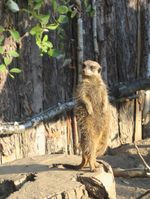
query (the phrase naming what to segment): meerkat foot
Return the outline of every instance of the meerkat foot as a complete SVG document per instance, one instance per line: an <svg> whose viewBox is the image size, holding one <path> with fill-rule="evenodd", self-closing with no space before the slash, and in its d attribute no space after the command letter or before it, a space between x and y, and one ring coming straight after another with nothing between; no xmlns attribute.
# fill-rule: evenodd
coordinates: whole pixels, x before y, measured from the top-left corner
<svg viewBox="0 0 150 199"><path fill-rule="evenodd" d="M92 172L96 172L96 168L95 167L91 167L93 168L90 168L91 173Z"/></svg>
<svg viewBox="0 0 150 199"><path fill-rule="evenodd" d="M92 172L96 172L97 170L100 166L101 165L97 162L95 162L93 166L92 164L90 167L90 171Z"/></svg>
<svg viewBox="0 0 150 199"><path fill-rule="evenodd" d="M95 162L95 168L99 168L100 166L101 165L97 162Z"/></svg>
<svg viewBox="0 0 150 199"><path fill-rule="evenodd" d="M90 171L92 172L96 172L96 170L95 163L93 162L91 163L90 164Z"/></svg>

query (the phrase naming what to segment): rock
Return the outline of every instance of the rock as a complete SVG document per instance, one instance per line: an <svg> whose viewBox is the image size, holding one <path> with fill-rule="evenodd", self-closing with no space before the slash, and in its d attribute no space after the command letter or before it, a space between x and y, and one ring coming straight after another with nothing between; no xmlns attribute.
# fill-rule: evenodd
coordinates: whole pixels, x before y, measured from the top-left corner
<svg viewBox="0 0 150 199"><path fill-rule="evenodd" d="M43 156L39 156L34 158L27 158L19 160L0 166L0 171L1 179L3 179L3 182L11 182L12 188L11 192L7 192L8 188L4 183L0 185L3 187L3 193L0 188L0 196L7 195L9 199L16 199L21 197L23 199L36 199L34 198L41 199L105 199L109 198L112 199L116 199L116 194L114 178L111 167L105 161L101 162L101 165L97 172L94 173L90 172L88 167L81 171L68 170L62 167L50 167L49 165L64 163L75 164L79 164L81 158L78 156L52 155L47 155Z"/></svg>

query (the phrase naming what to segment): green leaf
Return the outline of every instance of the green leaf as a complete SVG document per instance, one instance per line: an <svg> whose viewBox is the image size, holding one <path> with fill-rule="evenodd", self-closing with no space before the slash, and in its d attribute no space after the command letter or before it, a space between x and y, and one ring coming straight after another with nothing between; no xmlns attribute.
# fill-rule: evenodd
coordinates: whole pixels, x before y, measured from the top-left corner
<svg viewBox="0 0 150 199"><path fill-rule="evenodd" d="M21 69L17 68L12 68L11 70L10 68L10 73L20 73L21 71Z"/></svg>
<svg viewBox="0 0 150 199"><path fill-rule="evenodd" d="M20 39L20 35L18 31L14 30L9 30L10 33L14 40L17 41Z"/></svg>
<svg viewBox="0 0 150 199"><path fill-rule="evenodd" d="M0 38L0 43L1 45L4 39L4 35L1 35Z"/></svg>
<svg viewBox="0 0 150 199"><path fill-rule="evenodd" d="M59 24L57 23L55 24L50 24L46 26L47 29L52 30L56 30L58 28Z"/></svg>
<svg viewBox="0 0 150 199"><path fill-rule="evenodd" d="M68 21L68 17L65 15L60 15L57 21L59 22L57 23L67 23Z"/></svg>
<svg viewBox="0 0 150 199"><path fill-rule="evenodd" d="M3 26L0 25L0 33L2 33L5 29L4 30Z"/></svg>
<svg viewBox="0 0 150 199"><path fill-rule="evenodd" d="M74 9L71 13L71 18L74 18L78 12L76 8L75 11Z"/></svg>
<svg viewBox="0 0 150 199"><path fill-rule="evenodd" d="M34 26L30 31L30 34L33 35L37 34L38 33L39 34L44 31L43 30L39 25Z"/></svg>
<svg viewBox="0 0 150 199"><path fill-rule="evenodd" d="M88 13L91 12L92 8L91 4L90 6L89 4L86 9L86 13L87 11Z"/></svg>
<svg viewBox="0 0 150 199"><path fill-rule="evenodd" d="M39 1L39 3L38 1L34 7L34 10L39 10L40 9L42 5L42 1Z"/></svg>
<svg viewBox="0 0 150 199"><path fill-rule="evenodd" d="M10 63L11 63L12 59L8 57L4 57L4 62L7 67Z"/></svg>
<svg viewBox="0 0 150 199"><path fill-rule="evenodd" d="M8 54L13 57L19 57L19 54L15 51L9 51Z"/></svg>
<svg viewBox="0 0 150 199"><path fill-rule="evenodd" d="M36 39L36 43L40 49L41 48L42 48L41 40L40 39Z"/></svg>
<svg viewBox="0 0 150 199"><path fill-rule="evenodd" d="M43 25L46 25L48 23L50 16L51 15L39 15L38 18Z"/></svg>
<svg viewBox="0 0 150 199"><path fill-rule="evenodd" d="M6 70L6 66L3 64L1 64L0 67L0 72L2 72Z"/></svg>
<svg viewBox="0 0 150 199"><path fill-rule="evenodd" d="M12 0L8 0L6 4L9 10L10 10L15 13L16 12L20 11L19 10L19 7L17 3L16 2Z"/></svg>
<svg viewBox="0 0 150 199"><path fill-rule="evenodd" d="M0 46L0 54L3 54L4 51L3 46Z"/></svg>
<svg viewBox="0 0 150 199"><path fill-rule="evenodd" d="M90 17L93 17L95 13L95 10L92 9L89 13Z"/></svg>
<svg viewBox="0 0 150 199"><path fill-rule="evenodd" d="M48 51L48 55L53 57L57 57L61 54L60 53L57 49L51 49Z"/></svg>
<svg viewBox="0 0 150 199"><path fill-rule="evenodd" d="M43 39L43 42L47 42L48 40L48 35L45 35Z"/></svg>
<svg viewBox="0 0 150 199"><path fill-rule="evenodd" d="M68 7L66 6L59 6L57 9L58 13L61 14L66 14L68 11Z"/></svg>
<svg viewBox="0 0 150 199"><path fill-rule="evenodd" d="M49 41L48 41L44 44L49 48L53 48L53 44Z"/></svg>

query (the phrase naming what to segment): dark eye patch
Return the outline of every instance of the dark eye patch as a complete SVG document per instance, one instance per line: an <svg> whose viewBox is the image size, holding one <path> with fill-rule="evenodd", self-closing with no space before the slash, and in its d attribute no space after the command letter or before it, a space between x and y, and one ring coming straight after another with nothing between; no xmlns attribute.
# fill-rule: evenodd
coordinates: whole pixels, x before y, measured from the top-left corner
<svg viewBox="0 0 150 199"><path fill-rule="evenodd" d="M101 68L99 68L98 71L99 74L101 72Z"/></svg>
<svg viewBox="0 0 150 199"><path fill-rule="evenodd" d="M94 66L90 66L90 68L92 71L95 67Z"/></svg>

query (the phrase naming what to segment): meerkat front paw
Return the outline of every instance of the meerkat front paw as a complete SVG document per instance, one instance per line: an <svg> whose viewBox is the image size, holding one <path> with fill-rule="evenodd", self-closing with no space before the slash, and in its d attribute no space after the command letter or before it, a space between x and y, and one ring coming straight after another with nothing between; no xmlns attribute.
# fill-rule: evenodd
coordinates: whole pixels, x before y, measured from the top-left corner
<svg viewBox="0 0 150 199"><path fill-rule="evenodd" d="M87 111L89 115L92 115L93 113L93 108L92 107L88 107Z"/></svg>

